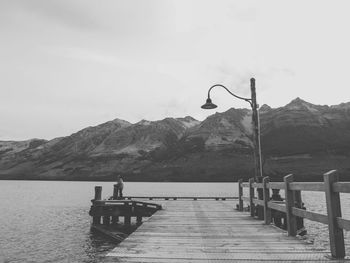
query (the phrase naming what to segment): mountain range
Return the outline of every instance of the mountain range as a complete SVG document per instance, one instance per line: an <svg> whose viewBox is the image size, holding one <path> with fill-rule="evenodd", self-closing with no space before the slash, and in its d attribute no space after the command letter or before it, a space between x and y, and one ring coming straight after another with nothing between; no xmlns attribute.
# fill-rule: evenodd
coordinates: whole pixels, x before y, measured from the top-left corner
<svg viewBox="0 0 350 263"><path fill-rule="evenodd" d="M251 116L251 109L236 109L232 108L224 112L211 115L203 121L199 121L189 116L182 118L167 118L157 121L143 120L133 124L124 120L116 119L97 126L86 128L69 136L56 138L52 140L33 139L25 141L0 141L0 179L79 180L113 180L118 172L128 181L230 181L254 176L254 169ZM350 102L331 106L314 105L297 97L284 107L274 108L264 105L260 106L261 138L264 174L279 181L286 174L293 173L299 180L322 180L322 174L328 170L337 169L341 178L350 179Z"/></svg>

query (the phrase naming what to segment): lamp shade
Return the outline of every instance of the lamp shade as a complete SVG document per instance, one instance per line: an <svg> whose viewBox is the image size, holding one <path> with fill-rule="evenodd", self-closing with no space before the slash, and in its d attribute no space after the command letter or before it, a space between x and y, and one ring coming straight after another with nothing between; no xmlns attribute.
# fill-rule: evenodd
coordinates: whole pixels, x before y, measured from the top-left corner
<svg viewBox="0 0 350 263"><path fill-rule="evenodd" d="M207 99L205 104L201 106L201 108L206 109L212 109L217 108L217 105L213 104L210 98Z"/></svg>

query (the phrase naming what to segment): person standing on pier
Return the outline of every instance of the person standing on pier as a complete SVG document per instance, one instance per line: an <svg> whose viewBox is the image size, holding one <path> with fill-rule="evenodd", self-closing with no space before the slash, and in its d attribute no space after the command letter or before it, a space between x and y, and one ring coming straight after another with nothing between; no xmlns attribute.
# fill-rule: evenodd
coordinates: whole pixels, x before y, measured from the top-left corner
<svg viewBox="0 0 350 263"><path fill-rule="evenodd" d="M117 198L119 199L123 198L123 193L124 183L122 177L119 175L117 175Z"/></svg>

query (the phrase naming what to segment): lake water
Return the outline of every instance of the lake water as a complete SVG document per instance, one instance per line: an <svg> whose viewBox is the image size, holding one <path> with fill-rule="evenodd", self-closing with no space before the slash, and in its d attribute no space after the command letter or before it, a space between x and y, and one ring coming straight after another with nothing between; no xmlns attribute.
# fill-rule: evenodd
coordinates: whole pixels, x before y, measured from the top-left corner
<svg viewBox="0 0 350 263"><path fill-rule="evenodd" d="M91 219L88 213L94 193L94 185L103 185L103 197L111 196L113 189L113 182L70 182L48 181L0 181L0 262L99 262L106 254L117 245L104 237L90 232L90 225ZM191 196L237 196L237 183L148 183L126 182L124 195ZM306 220L305 224L309 233L308 241L314 240L315 247L328 247L328 230L326 225L312 222ZM325 199L323 193L309 193L303 194L303 200L308 209L316 212L325 213ZM350 195L342 195L342 207L344 217L350 219ZM350 254L350 237L349 232L345 232L347 240L347 253Z"/></svg>

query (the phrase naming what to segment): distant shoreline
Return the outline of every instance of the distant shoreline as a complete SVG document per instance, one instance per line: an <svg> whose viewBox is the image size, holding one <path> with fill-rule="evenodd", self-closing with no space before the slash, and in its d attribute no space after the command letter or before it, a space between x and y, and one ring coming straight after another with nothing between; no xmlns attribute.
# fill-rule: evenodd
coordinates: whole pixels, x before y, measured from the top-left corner
<svg viewBox="0 0 350 263"><path fill-rule="evenodd" d="M126 178L125 182L136 182L163 183L235 183L238 181L196 181L192 180L184 181L166 181L162 180L157 181L145 180L127 180ZM45 179L29 179L25 178L27 179L0 179L0 181L47 181L66 182L116 182L113 180L80 180L74 179L76 180L71 180Z"/></svg>
<svg viewBox="0 0 350 263"><path fill-rule="evenodd" d="M129 180L126 178L125 183L130 182L151 183L236 183L238 182L233 180L229 181L230 180L224 181L213 181L215 180L209 181L210 180L202 181L188 180L176 181L172 181L160 180L156 181L152 180ZM80 180L74 179L70 180L48 179L0 179L0 181L42 181L63 182L115 182L115 180ZM324 181L318 180L297 180L295 181L306 182L322 182ZM272 181L279 182L283 182L283 178L279 179L281 180L274 180ZM248 180L248 178L243 178L244 182ZM347 180L340 180L343 181L349 181Z"/></svg>

